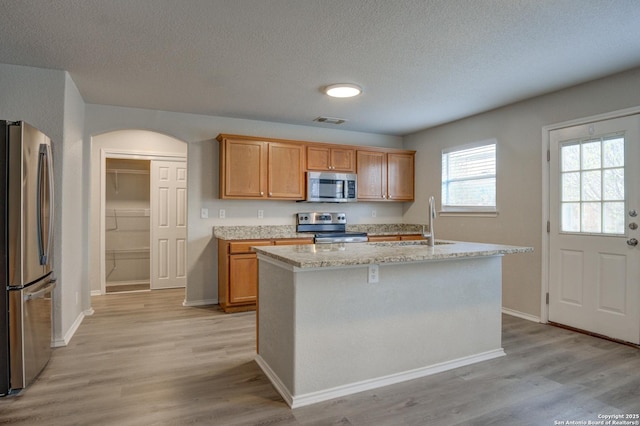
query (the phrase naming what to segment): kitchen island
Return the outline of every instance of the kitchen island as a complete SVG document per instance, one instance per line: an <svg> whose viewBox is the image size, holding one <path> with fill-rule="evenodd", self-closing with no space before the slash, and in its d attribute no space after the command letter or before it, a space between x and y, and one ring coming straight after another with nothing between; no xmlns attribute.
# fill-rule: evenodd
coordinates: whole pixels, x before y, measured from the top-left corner
<svg viewBox="0 0 640 426"><path fill-rule="evenodd" d="M255 247L259 260L258 353L256 361L288 404L293 408L412 379L505 355L501 345L501 261L504 254L531 252L533 248L447 241L430 248L424 240L392 242Z"/></svg>

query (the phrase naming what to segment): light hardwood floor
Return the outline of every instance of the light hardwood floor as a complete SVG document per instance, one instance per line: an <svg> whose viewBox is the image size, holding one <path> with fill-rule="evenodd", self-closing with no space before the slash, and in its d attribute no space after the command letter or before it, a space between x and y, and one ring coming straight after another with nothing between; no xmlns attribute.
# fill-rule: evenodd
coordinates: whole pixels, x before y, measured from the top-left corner
<svg viewBox="0 0 640 426"><path fill-rule="evenodd" d="M396 425L554 425L554 421L579 420L598 420L598 414L640 414L640 350L562 329L534 323L509 316L503 316L503 343L507 356L467 367L294 410L289 409L254 362L255 330L255 312L224 314L216 307L182 307L183 290L164 290L149 292L100 296L92 299L95 315L86 318L67 347L56 349L48 366L32 386L18 395L0 399L0 424L25 425Z"/></svg>

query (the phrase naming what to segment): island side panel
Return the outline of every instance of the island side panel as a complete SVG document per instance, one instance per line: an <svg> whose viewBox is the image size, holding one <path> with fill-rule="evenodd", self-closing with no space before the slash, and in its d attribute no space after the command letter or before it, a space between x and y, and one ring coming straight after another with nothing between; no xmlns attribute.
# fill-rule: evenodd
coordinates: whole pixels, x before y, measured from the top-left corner
<svg viewBox="0 0 640 426"><path fill-rule="evenodd" d="M294 397L393 375L491 351L501 350L501 257L484 257L453 260L380 265L378 283L367 283L368 267L323 268L316 270L298 269L290 274L295 275L294 307L295 327L293 371L293 393Z"/></svg>
<svg viewBox="0 0 640 426"><path fill-rule="evenodd" d="M294 383L294 295L293 274L290 268L278 266L260 259L259 266L258 334L259 338L259 361L267 365L285 388L283 396L286 399L295 392Z"/></svg>

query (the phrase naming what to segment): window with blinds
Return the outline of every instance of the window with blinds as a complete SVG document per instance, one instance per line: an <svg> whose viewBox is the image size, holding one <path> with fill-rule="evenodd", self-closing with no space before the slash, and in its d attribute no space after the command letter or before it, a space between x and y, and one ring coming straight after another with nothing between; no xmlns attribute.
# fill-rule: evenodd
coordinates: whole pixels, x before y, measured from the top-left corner
<svg viewBox="0 0 640 426"><path fill-rule="evenodd" d="M443 150L442 155L442 210L452 212L496 212L496 140L491 140L469 145Z"/></svg>

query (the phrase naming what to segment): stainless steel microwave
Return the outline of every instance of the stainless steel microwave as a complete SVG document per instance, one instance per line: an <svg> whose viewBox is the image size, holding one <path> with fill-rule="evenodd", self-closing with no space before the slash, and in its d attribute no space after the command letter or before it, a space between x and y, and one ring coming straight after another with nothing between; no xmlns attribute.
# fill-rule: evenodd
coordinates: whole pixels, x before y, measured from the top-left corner
<svg viewBox="0 0 640 426"><path fill-rule="evenodd" d="M306 202L357 202L357 178L356 174L346 173L318 172L307 172L307 191Z"/></svg>

